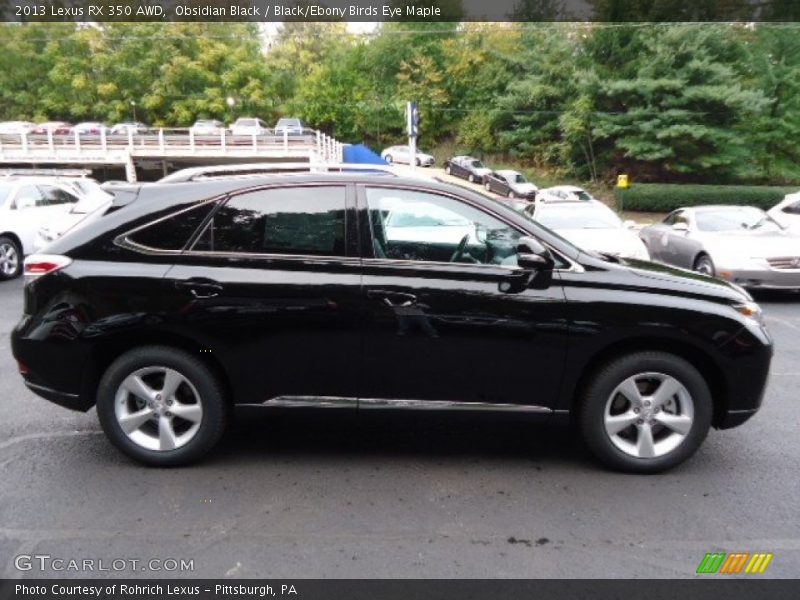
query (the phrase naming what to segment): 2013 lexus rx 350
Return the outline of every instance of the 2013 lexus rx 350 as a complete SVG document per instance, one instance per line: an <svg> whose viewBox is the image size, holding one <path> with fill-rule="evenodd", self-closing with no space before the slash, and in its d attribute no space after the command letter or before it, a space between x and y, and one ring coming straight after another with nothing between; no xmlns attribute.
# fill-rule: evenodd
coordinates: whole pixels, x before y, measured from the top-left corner
<svg viewBox="0 0 800 600"><path fill-rule="evenodd" d="M706 276L643 261L619 259L583 252L547 229L479 193L436 182L366 173L310 173L232 177L119 189L107 215L26 260L25 313L12 335L13 351L27 386L41 397L83 412L95 405L107 437L126 454L148 465L177 465L197 460L217 443L234 408L308 408L509 411L576 423L591 451L609 467L632 472L656 472L676 465L695 453L711 426L721 429L737 426L753 415L761 404L773 348L757 306L741 288Z"/></svg>

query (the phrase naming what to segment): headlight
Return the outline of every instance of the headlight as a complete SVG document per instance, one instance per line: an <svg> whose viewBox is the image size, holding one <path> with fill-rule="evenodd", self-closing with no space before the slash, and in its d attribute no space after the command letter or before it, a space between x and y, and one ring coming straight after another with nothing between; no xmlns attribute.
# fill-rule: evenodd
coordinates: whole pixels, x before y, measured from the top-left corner
<svg viewBox="0 0 800 600"><path fill-rule="evenodd" d="M747 301L732 305L734 309L741 314L758 322L758 323L763 325L763 314L761 308L756 302Z"/></svg>

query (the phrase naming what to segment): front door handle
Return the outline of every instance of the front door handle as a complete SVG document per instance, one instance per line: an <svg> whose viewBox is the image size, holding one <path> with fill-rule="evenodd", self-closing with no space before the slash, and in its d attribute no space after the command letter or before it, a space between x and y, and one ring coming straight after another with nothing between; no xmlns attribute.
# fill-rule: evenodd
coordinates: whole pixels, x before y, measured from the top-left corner
<svg viewBox="0 0 800 600"><path fill-rule="evenodd" d="M189 278L191 279L175 281L175 287L179 289L188 289L195 298L209 298L217 296L223 291L223 286L218 282L210 279L200 278Z"/></svg>
<svg viewBox="0 0 800 600"><path fill-rule="evenodd" d="M392 307L413 305L417 303L417 298L414 294L384 290L368 290L367 295L369 298L376 299Z"/></svg>

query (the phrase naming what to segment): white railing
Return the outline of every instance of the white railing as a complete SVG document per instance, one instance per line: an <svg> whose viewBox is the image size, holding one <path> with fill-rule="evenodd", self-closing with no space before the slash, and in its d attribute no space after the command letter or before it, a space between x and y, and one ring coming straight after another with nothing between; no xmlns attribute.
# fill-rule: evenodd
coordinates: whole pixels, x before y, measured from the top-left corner
<svg viewBox="0 0 800 600"><path fill-rule="evenodd" d="M107 129L86 133L72 131L64 134L44 133L0 133L0 161L12 159L19 161L61 158L69 162L77 162L82 158L88 158L95 162L107 158L110 163L123 162L129 157L157 158L186 157L197 155L208 157L280 156L308 158L317 162L339 162L342 157L342 144L328 135L313 129L294 131L263 129L257 133L243 134L234 134L229 130L205 132L192 129L160 128L135 133L131 130L113 134Z"/></svg>

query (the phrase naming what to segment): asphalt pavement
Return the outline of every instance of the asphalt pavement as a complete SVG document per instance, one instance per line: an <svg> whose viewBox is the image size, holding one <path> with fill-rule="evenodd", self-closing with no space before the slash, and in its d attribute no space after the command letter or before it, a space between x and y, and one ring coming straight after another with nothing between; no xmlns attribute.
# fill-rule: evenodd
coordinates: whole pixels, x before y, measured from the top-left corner
<svg viewBox="0 0 800 600"><path fill-rule="evenodd" d="M67 411L33 395L23 385L10 352L9 335L21 312L22 281L0 282L0 565L4 577L108 577L457 578L599 577L690 578L707 551L772 552L774 556L763 577L797 577L800 573L800 434L800 295L775 295L759 298L776 341L776 354L765 404L758 415L739 429L712 432L694 459L667 473L653 476L623 475L598 468L568 429L547 430L514 419L420 414L394 418L383 415L293 415L235 424L218 449L198 466L178 469L143 468L125 458L103 438L94 411L84 414ZM93 560L92 571L71 570L69 560ZM175 570L171 559L192 564L193 570Z"/></svg>

